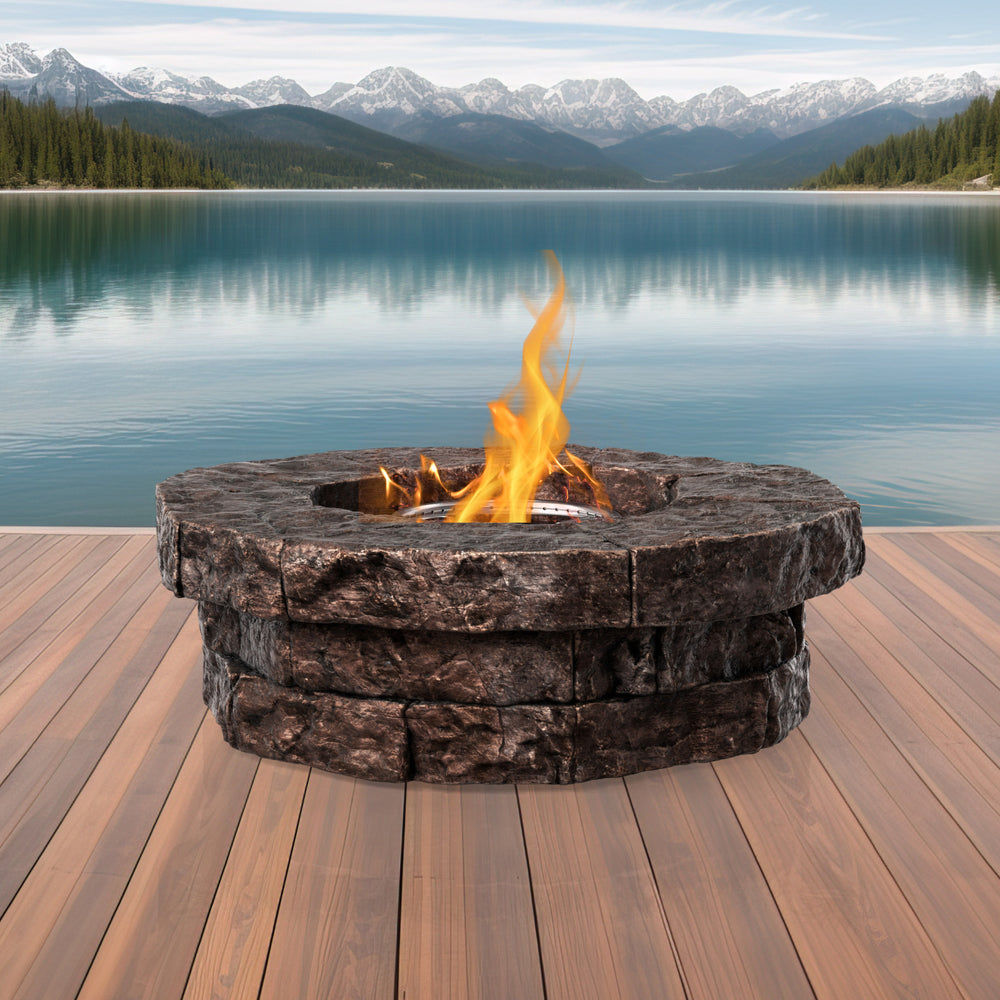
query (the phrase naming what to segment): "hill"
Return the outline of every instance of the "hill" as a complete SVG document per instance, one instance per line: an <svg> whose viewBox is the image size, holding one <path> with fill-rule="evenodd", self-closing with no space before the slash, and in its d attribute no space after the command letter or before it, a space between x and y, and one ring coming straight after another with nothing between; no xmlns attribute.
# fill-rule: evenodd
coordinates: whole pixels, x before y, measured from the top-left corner
<svg viewBox="0 0 1000 1000"><path fill-rule="evenodd" d="M626 171L603 151L592 143L550 126L497 114L465 113L445 118L425 113L413 116L395 128L395 134L414 142L447 151L466 160L486 165L530 163L556 168L590 168L604 170L624 176L632 171Z"/></svg>
<svg viewBox="0 0 1000 1000"><path fill-rule="evenodd" d="M648 179L666 181L679 175L713 170L733 165L778 143L779 138L767 129L759 129L743 137L723 128L704 126L684 131L673 125L667 125L603 149L607 157L637 172Z"/></svg>
<svg viewBox="0 0 1000 1000"><path fill-rule="evenodd" d="M841 160L862 145L880 142L893 133L907 130L920 123L920 119L900 108L887 107L874 109L849 118L845 118L781 141L727 169L693 174L675 179L670 186L679 188L766 189L798 186L833 162Z"/></svg>
<svg viewBox="0 0 1000 1000"><path fill-rule="evenodd" d="M1000 182L1000 90L991 102L985 97L976 97L965 110L946 121L942 119L932 131L924 124L901 135L892 135L877 145L866 145L847 156L840 168L834 162L826 171L803 184L806 188L932 186L957 189L966 181L991 175L994 187Z"/></svg>
<svg viewBox="0 0 1000 1000"><path fill-rule="evenodd" d="M232 186L232 182L205 157L192 148L175 140L138 133L125 122L116 128L101 122L89 108L67 110L58 108L54 99L26 104L0 90L0 188L53 185L99 188L224 188Z"/></svg>
<svg viewBox="0 0 1000 1000"><path fill-rule="evenodd" d="M284 188L404 187L409 188L554 188L643 186L642 178L614 164L566 169L534 164L473 164L444 152L389 135L329 113L294 105L279 105L209 117L186 108L152 102L118 102L95 110L104 122L127 120L133 128L160 136L183 137L242 186Z"/></svg>

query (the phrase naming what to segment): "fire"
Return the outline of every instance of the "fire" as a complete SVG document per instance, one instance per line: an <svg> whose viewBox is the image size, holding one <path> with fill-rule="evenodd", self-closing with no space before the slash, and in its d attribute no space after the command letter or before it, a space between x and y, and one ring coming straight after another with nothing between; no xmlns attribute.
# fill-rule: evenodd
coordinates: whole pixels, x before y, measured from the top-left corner
<svg viewBox="0 0 1000 1000"><path fill-rule="evenodd" d="M456 501L445 520L455 522L481 521L515 523L530 522L535 493L546 478L559 470L578 484L585 484L596 505L606 512L611 509L605 491L584 461L565 450L571 425L562 411L562 403L572 389L569 383L569 351L561 368L552 363L566 315L566 292L564 275L553 251L546 251L556 288L536 316L536 320L523 345L520 382L499 399L489 403L493 424L484 437L485 465L483 472L461 489L453 490L443 483L435 463L423 456L415 490L410 494L381 469L386 485L386 504L392 507L423 504L424 483L430 483ZM519 413L511 407L521 404Z"/></svg>

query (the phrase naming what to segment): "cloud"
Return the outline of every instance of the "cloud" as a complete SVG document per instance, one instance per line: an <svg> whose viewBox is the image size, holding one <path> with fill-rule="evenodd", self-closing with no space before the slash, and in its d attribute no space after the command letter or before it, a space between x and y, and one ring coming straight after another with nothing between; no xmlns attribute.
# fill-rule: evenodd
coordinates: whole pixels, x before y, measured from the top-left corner
<svg viewBox="0 0 1000 1000"><path fill-rule="evenodd" d="M609 0L590 2L555 0L478 0L474 5L465 0L426 0L416 9L411 0L371 0L363 3L353 0L293 0L286 6L277 6L273 0L214 0L208 5L199 0L134 0L137 6L172 8L185 7L215 12L223 8L286 17L312 16L325 19L341 17L382 17L417 22L443 21L453 28L463 22L492 22L497 24L550 25L728 34L758 36L817 37L846 40L878 40L882 37L852 30L831 30L828 16L809 7L756 7L734 0L704 3L643 3Z"/></svg>
<svg viewBox="0 0 1000 1000"><path fill-rule="evenodd" d="M943 72L953 76L973 68L988 76L997 74L1000 46L989 33L961 41L924 23L924 34L889 43L828 29L832 20L842 28L849 22L805 5L757 8L741 2L678 5L544 0L485 0L473 16L449 19L448 14L469 12L454 0L428 0L419 17L411 15L412 2L373 0L361 14L355 4L292 0L295 10L277 12L271 0L217 0L211 8L149 0L120 5L113 0L101 5L40 2L19 8L21 27L7 39L24 39L42 52L63 45L88 66L123 73L139 65L161 67L189 76L210 75L229 87L274 75L293 77L311 93L321 93L336 81L355 82L372 70L385 65L406 66L441 86L460 86L493 75L514 88L530 82L548 86L567 78L622 77L646 99L665 94L679 100L727 83L749 94L825 78L866 77L880 87L902 76ZM721 30L751 23L758 29L771 25L772 34L742 35ZM677 32L663 26L695 20L696 28ZM787 33L811 25L809 37ZM405 16L388 16L398 8Z"/></svg>

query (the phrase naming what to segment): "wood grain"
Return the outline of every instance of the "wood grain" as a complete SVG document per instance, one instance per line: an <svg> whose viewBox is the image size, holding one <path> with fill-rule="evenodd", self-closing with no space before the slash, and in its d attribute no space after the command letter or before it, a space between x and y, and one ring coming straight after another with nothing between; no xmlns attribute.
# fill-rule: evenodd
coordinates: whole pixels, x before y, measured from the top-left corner
<svg viewBox="0 0 1000 1000"><path fill-rule="evenodd" d="M838 632L821 612L811 613L807 631L833 666L952 815L959 818L963 829L1000 872L1000 770L990 757L871 634L844 621Z"/></svg>
<svg viewBox="0 0 1000 1000"><path fill-rule="evenodd" d="M42 999L54 996L75 996L84 978L204 714L201 704L201 642L196 620L192 614L174 642L24 882L0 925L0 967L13 997Z"/></svg>
<svg viewBox="0 0 1000 1000"><path fill-rule="evenodd" d="M768 886L716 774L710 764L694 764L628 777L626 782L687 983L689 1000L701 1000L778 997L810 998L814 994Z"/></svg>
<svg viewBox="0 0 1000 1000"><path fill-rule="evenodd" d="M813 674L816 697L804 735L825 766L936 947L943 962L971 999L995 1000L997 979L990 967L997 956L997 929L1000 925L1000 895L996 891L994 871L954 821L942 816L940 802L820 653L814 656Z"/></svg>
<svg viewBox="0 0 1000 1000"><path fill-rule="evenodd" d="M395 992L401 844L405 786L365 782L312 769L276 923L260 1000L285 1000L289 997L341 1000L389 1000Z"/></svg>
<svg viewBox="0 0 1000 1000"><path fill-rule="evenodd" d="M820 761L812 753L801 731L795 731L782 743L761 753L713 764L777 903L818 1000L864 997L868 1000L896 1000L901 997L941 1000L963 997L963 992L943 964L931 940Z"/></svg>
<svg viewBox="0 0 1000 1000"><path fill-rule="evenodd" d="M214 719L206 716L185 760L78 995L79 1000L106 1000L110 997L151 1000L182 996L206 921L258 763L256 759L238 752L223 743Z"/></svg>
<svg viewBox="0 0 1000 1000"><path fill-rule="evenodd" d="M568 787L520 786L518 790L535 901L546 995L551 1000L605 1000L629 997L683 998L685 994L664 912L625 787L620 779L605 779Z"/></svg>
<svg viewBox="0 0 1000 1000"><path fill-rule="evenodd" d="M411 783L407 796L400 923L399 996L412 1000L462 1000L505 1000L509 997L541 1000L543 993L540 959L517 795L514 786L445 786Z"/></svg>
<svg viewBox="0 0 1000 1000"><path fill-rule="evenodd" d="M190 1000L239 1000L259 994L308 776L308 768L284 762L267 760L260 762L198 950L184 996Z"/></svg>

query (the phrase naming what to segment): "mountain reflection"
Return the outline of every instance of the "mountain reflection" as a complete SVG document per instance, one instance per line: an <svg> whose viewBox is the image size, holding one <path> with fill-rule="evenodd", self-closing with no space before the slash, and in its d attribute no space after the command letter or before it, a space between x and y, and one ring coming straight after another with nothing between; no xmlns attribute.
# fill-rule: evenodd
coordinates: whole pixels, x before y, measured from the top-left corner
<svg viewBox="0 0 1000 1000"><path fill-rule="evenodd" d="M333 195L268 193L100 195L37 194L0 197L0 332L7 338L25 338L44 326L64 335L95 310L125 308L137 320L177 302L197 303L207 316L238 303L268 312L305 314L326 308L345 295L362 298L374 311L406 315L440 301L494 312L523 289L532 291L548 285L539 248L553 247L564 265L576 304L625 315L645 298L682 299L735 309L780 292L819 306L863 298L879 298L894 310L913 310L926 303L927 290L942 289L960 307L976 310L996 301L1000 285L1000 203L942 199L779 195L729 196L572 195L366 194Z"/></svg>

